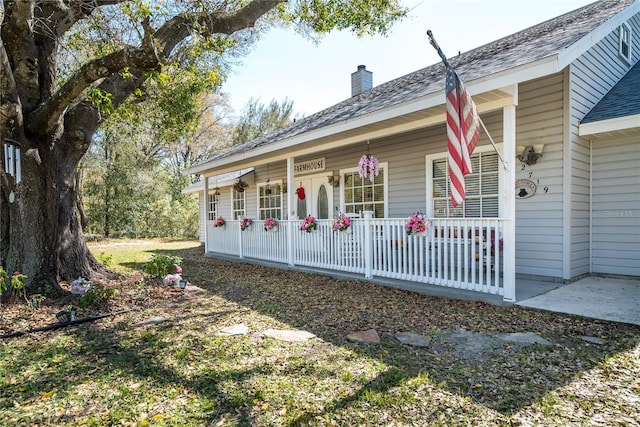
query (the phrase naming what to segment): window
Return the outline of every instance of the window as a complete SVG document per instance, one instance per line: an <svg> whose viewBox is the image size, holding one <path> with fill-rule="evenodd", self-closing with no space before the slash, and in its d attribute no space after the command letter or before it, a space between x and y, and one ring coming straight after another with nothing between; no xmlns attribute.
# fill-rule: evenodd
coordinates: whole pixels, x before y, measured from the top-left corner
<svg viewBox="0 0 640 427"><path fill-rule="evenodd" d="M631 50L632 34L631 29L629 25L624 23L620 26L619 35L619 54L622 59L624 59L627 63L631 63Z"/></svg>
<svg viewBox="0 0 640 427"><path fill-rule="evenodd" d="M498 195L499 191L499 162L497 154L493 151L479 151L480 146L471 157L472 173L465 176L465 186L466 200L455 208L452 206L449 189L450 183L448 176L448 168L447 157L431 157L432 167L431 177L426 177L432 179L432 197L429 216L444 218L448 217L465 218L498 217L499 213Z"/></svg>
<svg viewBox="0 0 640 427"><path fill-rule="evenodd" d="M214 221L218 215L219 195L215 195L214 193L209 193L207 196L207 217L209 221Z"/></svg>
<svg viewBox="0 0 640 427"><path fill-rule="evenodd" d="M246 192L239 192L232 189L232 215L234 220L240 219L246 216L245 203L245 196Z"/></svg>
<svg viewBox="0 0 640 427"><path fill-rule="evenodd" d="M342 173L344 180L343 194L344 200L344 213L355 213L359 214L363 211L374 211L374 217L379 218L384 218L387 212L385 199L386 177L387 168L386 163L379 164L379 175L375 178L373 183L367 178L361 178L357 169L347 171Z"/></svg>
<svg viewBox="0 0 640 427"><path fill-rule="evenodd" d="M259 217L261 221L269 217L280 219L282 218L282 188L279 183L273 184L264 183L258 186L258 197Z"/></svg>

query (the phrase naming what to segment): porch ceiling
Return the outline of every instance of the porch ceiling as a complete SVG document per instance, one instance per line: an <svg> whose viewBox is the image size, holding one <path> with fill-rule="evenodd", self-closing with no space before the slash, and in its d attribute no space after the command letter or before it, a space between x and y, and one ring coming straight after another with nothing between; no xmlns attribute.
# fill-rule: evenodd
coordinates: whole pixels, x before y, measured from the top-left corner
<svg viewBox="0 0 640 427"><path fill-rule="evenodd" d="M445 98L442 90L439 94L396 105L358 118L319 128L285 139L200 165L192 167L189 172L208 176L232 171L251 166L255 166L293 157L298 157L362 142L368 140L373 140L419 129L442 124L445 122L446 107L442 102ZM472 95L480 114L494 111L517 102L514 87L508 87Z"/></svg>

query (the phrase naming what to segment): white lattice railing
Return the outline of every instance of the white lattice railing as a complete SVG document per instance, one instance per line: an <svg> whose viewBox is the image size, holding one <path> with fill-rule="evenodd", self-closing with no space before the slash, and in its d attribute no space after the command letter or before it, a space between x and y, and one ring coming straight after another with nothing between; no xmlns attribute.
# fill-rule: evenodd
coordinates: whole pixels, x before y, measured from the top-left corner
<svg viewBox="0 0 640 427"><path fill-rule="evenodd" d="M318 220L318 228L310 233L300 231L301 220L280 221L277 231L264 231L261 221L257 221L248 229L241 232L238 221L228 221L224 227L213 227L212 223L208 224L207 250L211 252L302 266L362 274L365 278L380 277L424 283L494 294L505 295L502 280L503 265L502 252L502 228L505 220L496 218L470 219L431 219L431 225L424 235L406 235L404 219L353 219L348 231L332 231L331 220Z"/></svg>

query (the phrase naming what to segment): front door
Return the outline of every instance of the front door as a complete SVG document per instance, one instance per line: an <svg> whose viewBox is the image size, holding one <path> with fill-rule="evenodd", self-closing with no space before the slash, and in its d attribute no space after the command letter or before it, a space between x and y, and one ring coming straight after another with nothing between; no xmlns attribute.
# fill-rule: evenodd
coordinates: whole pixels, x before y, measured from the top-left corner
<svg viewBox="0 0 640 427"><path fill-rule="evenodd" d="M300 199L300 194L296 193L296 199L297 203L296 212L299 218L303 218L308 215L314 216L318 219L327 219L332 218L333 202L333 187L330 185L326 176L297 178L296 183L297 184L296 191L299 187L304 189L304 198Z"/></svg>

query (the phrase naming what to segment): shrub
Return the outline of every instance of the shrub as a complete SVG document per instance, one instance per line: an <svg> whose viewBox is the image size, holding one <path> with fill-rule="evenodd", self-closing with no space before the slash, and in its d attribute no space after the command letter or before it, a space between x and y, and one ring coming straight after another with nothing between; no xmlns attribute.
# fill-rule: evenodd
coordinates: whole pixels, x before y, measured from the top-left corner
<svg viewBox="0 0 640 427"><path fill-rule="evenodd" d="M80 307L85 308L94 305L98 305L108 301L110 299L118 292L116 289L106 287L101 283L97 282L97 283L92 284L85 294L80 297L79 303Z"/></svg>
<svg viewBox="0 0 640 427"><path fill-rule="evenodd" d="M145 263L144 268L145 273L157 277L163 277L168 274L171 270L173 265L179 265L182 260L180 257L160 254L154 254L149 262Z"/></svg>
<svg viewBox="0 0 640 427"><path fill-rule="evenodd" d="M15 271L12 276L9 276L5 270L0 266L0 295L10 287L11 285L10 292L11 290L10 297L13 302L16 296L20 295L28 302L25 285L23 281L28 277L19 271ZM9 285L5 282L9 279Z"/></svg>

